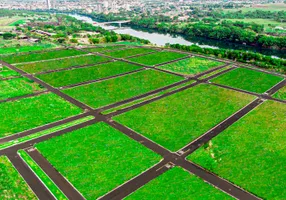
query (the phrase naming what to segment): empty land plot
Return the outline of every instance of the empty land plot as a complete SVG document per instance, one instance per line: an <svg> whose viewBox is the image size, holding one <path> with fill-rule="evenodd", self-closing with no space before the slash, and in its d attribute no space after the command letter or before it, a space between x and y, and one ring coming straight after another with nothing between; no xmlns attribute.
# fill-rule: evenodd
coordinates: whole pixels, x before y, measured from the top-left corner
<svg viewBox="0 0 286 200"><path fill-rule="evenodd" d="M117 46L99 46L95 48L87 48L84 50L91 52L97 52L101 53L99 52L110 51L120 49L125 48L127 47L123 45L119 45Z"/></svg>
<svg viewBox="0 0 286 200"><path fill-rule="evenodd" d="M21 96L34 93L37 92L45 90L38 84L33 81L26 78L13 78L15 79L3 80L5 81L0 81L0 100L8 99L9 98Z"/></svg>
<svg viewBox="0 0 286 200"><path fill-rule="evenodd" d="M153 54L138 57L127 59L133 62L139 63L142 64L151 66L167 62L178 59L186 57L188 55L181 53L174 52L162 51L164 52L160 52Z"/></svg>
<svg viewBox="0 0 286 200"><path fill-rule="evenodd" d="M136 55L148 53L152 52L156 52L155 50L146 48L129 48L131 49L118 50L110 52L103 53L106 55L113 57L119 58L123 58Z"/></svg>
<svg viewBox="0 0 286 200"><path fill-rule="evenodd" d="M278 83L283 80L283 79L284 78L273 75L249 69L243 68L237 68L227 73L217 77L211 80L211 82L212 82L244 90L257 93L263 93Z"/></svg>
<svg viewBox="0 0 286 200"><path fill-rule="evenodd" d="M209 199L207 200L228 199L233 199L233 198L205 182L203 180L179 167L176 167L169 170L155 179L154 179L145 185L141 188L124 199L128 200L132 200L132 199L136 200L140 199L141 200L148 200L152 199L156 200L167 199L186 200L187 199L196 200Z"/></svg>
<svg viewBox="0 0 286 200"><path fill-rule="evenodd" d="M129 127L133 130L147 137L172 151L176 151L183 147L215 126L249 103L254 100L253 96L226 89L221 88L210 85L202 84L175 94L128 112L115 117L113 119Z"/></svg>
<svg viewBox="0 0 286 200"><path fill-rule="evenodd" d="M73 69L65 71L56 72L47 74L42 74L37 76L37 77L55 87L65 86L83 82L100 79L132 71L140 69L141 67L134 65L126 63L119 61L115 61L117 62L112 62L104 64L89 67Z"/></svg>
<svg viewBox="0 0 286 200"><path fill-rule="evenodd" d="M282 88L272 96L275 98L277 98L282 100L286 100L286 86L285 86Z"/></svg>
<svg viewBox="0 0 286 200"><path fill-rule="evenodd" d="M1 69L0 67L0 79L3 78L8 78L16 76L20 76L21 75L17 72L13 70L12 70L9 68L5 66L4 65Z"/></svg>
<svg viewBox="0 0 286 200"><path fill-rule="evenodd" d="M51 44L41 44L30 46L11 47L2 47L0 43L0 54L8 54L13 53L22 52L37 51L46 49L55 47L57 45Z"/></svg>
<svg viewBox="0 0 286 200"><path fill-rule="evenodd" d="M285 153L286 139L285 133L286 127L286 108L285 104L272 101L267 101L214 138L211 142L202 147L189 156L189 159L207 169L264 199L284 199L286 195L285 187L284 183L286 178L285 164L286 152Z"/></svg>
<svg viewBox="0 0 286 200"><path fill-rule="evenodd" d="M37 198L27 184L16 170L7 157L1 155L0 160L0 199L20 199L27 200L34 199L36 200Z"/></svg>
<svg viewBox="0 0 286 200"><path fill-rule="evenodd" d="M65 177L81 192L86 199L95 199L107 193L113 189L141 173L160 161L161 157L139 143L133 140L106 124L102 122L72 132L61 136L53 138L47 141L37 144L36 147L49 162Z"/></svg>
<svg viewBox="0 0 286 200"><path fill-rule="evenodd" d="M81 109L67 102L61 98L54 94L49 93L29 98L22 99L18 101L0 103L0 119L1 117L0 126L0 137L4 137L12 134L30 129L50 123L61 120L68 117L81 113Z"/></svg>
<svg viewBox="0 0 286 200"><path fill-rule="evenodd" d="M195 75L208 70L212 69L212 68L221 66L224 64L221 62L219 62L206 59L207 58L191 57L193 58L189 58L182 60L169 64L161 66L158 68L163 69L169 71L175 72L186 75Z"/></svg>
<svg viewBox="0 0 286 200"><path fill-rule="evenodd" d="M17 65L17 67L27 72L32 73L36 73L41 72L54 70L68 68L72 67L85 65L94 64L107 61L110 60L110 59L99 56L91 55L86 55L88 56L83 56L68 58L66 58L55 60L46 61L34 63L30 63Z"/></svg>
<svg viewBox="0 0 286 200"><path fill-rule="evenodd" d="M120 77L86 85L81 86L64 90L62 91L65 93L92 107L97 108L107 105L125 100L135 96L141 95L143 94L171 84L183 80L183 78L165 73L152 70L146 70L135 73L127 75Z"/></svg>
<svg viewBox="0 0 286 200"><path fill-rule="evenodd" d="M65 49L63 50L49 51L45 52L29 53L18 55L17 54L5 56L0 57L0 60L2 60L8 63L15 64L13 63L18 63L31 62L45 60L60 58L72 56L87 54L84 52L72 49Z"/></svg>
<svg viewBox="0 0 286 200"><path fill-rule="evenodd" d="M27 23L26 22L26 20L25 19L21 19L19 20L18 20L14 22L9 24L9 26L15 26L23 24Z"/></svg>

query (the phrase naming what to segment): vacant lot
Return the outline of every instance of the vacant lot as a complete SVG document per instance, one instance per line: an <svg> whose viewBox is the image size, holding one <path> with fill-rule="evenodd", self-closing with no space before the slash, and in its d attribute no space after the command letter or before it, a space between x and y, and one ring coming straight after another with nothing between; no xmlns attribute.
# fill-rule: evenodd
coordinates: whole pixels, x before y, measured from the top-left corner
<svg viewBox="0 0 286 200"><path fill-rule="evenodd" d="M50 84L56 87L65 86L92 80L95 80L112 76L135 70L142 68L138 66L118 61L114 62L112 62L104 64L83 68L74 69L70 70L57 72L46 74L38 75L37 77Z"/></svg>
<svg viewBox="0 0 286 200"><path fill-rule="evenodd" d="M167 62L181 58L188 56L185 54L175 52L171 52L163 51L165 52L160 52L153 54L137 57L128 59L128 60L142 64L148 65L151 66Z"/></svg>
<svg viewBox="0 0 286 200"><path fill-rule="evenodd" d="M46 61L34 63L29 63L25 64L17 65L17 67L27 72L31 73L35 73L40 72L53 70L57 69L70 68L70 67L86 65L99 63L100 62L104 62L109 60L111 60L103 57L92 55L88 55L86 56L75 57L69 58L65 58L57 60Z"/></svg>
<svg viewBox="0 0 286 200"><path fill-rule="evenodd" d="M49 140L36 145L36 147L60 173L64 176L84 195L86 199L96 199L101 196L134 177L155 164L160 161L161 157L137 142L131 139L120 132L102 122L97 124L84 128L75 131Z"/></svg>
<svg viewBox="0 0 286 200"><path fill-rule="evenodd" d="M145 70L140 72L133 74L126 75L124 76L95 83L64 90L64 94L65 93L81 101L82 102L95 108L98 108L110 104L128 99L132 97L140 95L148 92L171 84L179 81L184 80L180 77L174 76L166 73L160 72L153 70Z"/></svg>
<svg viewBox="0 0 286 200"><path fill-rule="evenodd" d="M286 86L285 86L282 88L272 96L275 98L277 98L282 100L286 100Z"/></svg>
<svg viewBox="0 0 286 200"><path fill-rule="evenodd" d="M39 53L30 53L18 55L12 55L4 56L0 57L0 60L2 60L8 63L20 63L38 61L52 59L80 55L86 54L85 52L77 51L79 50L70 49L68 50L62 50L50 51Z"/></svg>
<svg viewBox="0 0 286 200"><path fill-rule="evenodd" d="M285 150L286 142L285 138L286 122L285 114L286 110L285 104L271 101L267 101L250 113L212 140L209 144L202 147L191 155L189 159L224 178L225 178L264 199L283 199L286 195L284 182L286 178L285 163L286 154Z"/></svg>
<svg viewBox="0 0 286 200"><path fill-rule="evenodd" d="M124 48L127 46L122 45L122 46L121 45L117 46L99 46L95 48L90 48L84 49L90 52L101 52L115 50Z"/></svg>
<svg viewBox="0 0 286 200"><path fill-rule="evenodd" d="M254 97L230 90L224 89L209 85L199 85L167 97L160 100L120 115L114 118L117 121L129 127L139 133L147 137L161 145L173 151L177 151L178 150L230 116L237 111L252 101Z"/></svg>
<svg viewBox="0 0 286 200"><path fill-rule="evenodd" d="M0 119L1 117L0 126L0 137L11 135L15 133L30 129L60 120L61 120L67 117L81 113L81 109L78 108L59 97L54 94L44 94L39 96L28 98L22 99L18 101L8 102L0 104Z"/></svg>
<svg viewBox="0 0 286 200"><path fill-rule="evenodd" d="M103 53L106 55L118 58L123 58L136 55L148 53L152 52L156 52L155 50L144 48L131 48L129 49L121 50L111 51L113 52L109 52Z"/></svg>
<svg viewBox="0 0 286 200"><path fill-rule="evenodd" d="M278 83L283 80L283 78L269 74L252 70L250 69L242 68L238 68L211 80L211 82L212 82L240 89L257 93L263 93Z"/></svg>
<svg viewBox="0 0 286 200"><path fill-rule="evenodd" d="M38 51L50 48L57 47L53 44L39 44L32 46L23 46L17 47L19 46L11 45L14 47L1 47L4 46L10 46L6 43L8 42L0 42L0 54L7 54L21 52ZM11 41L11 43L13 42L15 41Z"/></svg>
<svg viewBox="0 0 286 200"><path fill-rule="evenodd" d="M125 199L128 200L148 200L152 199L157 200L167 199L186 200L186 199L193 200L202 200L206 199L210 200L227 199L233 199L233 198L222 192L210 185L206 183L201 179L179 167L176 167L171 169L145 185L141 188L133 193Z"/></svg>
<svg viewBox="0 0 286 200"><path fill-rule="evenodd" d="M195 75L208 70L212 68L221 66L223 63L206 59L204 58L194 57L186 59L182 60L181 60L177 62L161 66L158 68L170 71L175 72L186 75Z"/></svg>
<svg viewBox="0 0 286 200"><path fill-rule="evenodd" d="M6 200L4 199L31 199L36 200L37 198L35 195L23 179L10 162L7 157L1 156L0 159L0 199Z"/></svg>
<svg viewBox="0 0 286 200"><path fill-rule="evenodd" d="M17 72L13 70L12 70L9 68L5 66L1 67L3 68L0 68L0 79L3 78L7 78L15 76L19 76L21 75Z"/></svg>
<svg viewBox="0 0 286 200"><path fill-rule="evenodd" d="M34 93L37 92L45 90L38 84L33 81L26 78L14 78L16 79L11 79L3 81L0 81L0 89L1 87L0 94L0 100L21 96Z"/></svg>

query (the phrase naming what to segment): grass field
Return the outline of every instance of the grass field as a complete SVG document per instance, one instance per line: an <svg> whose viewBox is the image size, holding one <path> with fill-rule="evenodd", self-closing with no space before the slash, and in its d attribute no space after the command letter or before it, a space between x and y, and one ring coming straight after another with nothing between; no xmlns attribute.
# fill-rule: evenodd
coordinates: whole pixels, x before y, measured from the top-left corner
<svg viewBox="0 0 286 200"><path fill-rule="evenodd" d="M167 62L181 58L188 56L185 54L175 52L171 52L163 51L164 52L160 52L153 54L138 57L127 59L134 62L151 66Z"/></svg>
<svg viewBox="0 0 286 200"><path fill-rule="evenodd" d="M252 70L251 69L241 68L237 68L227 73L217 77L211 80L211 82L212 82L240 89L257 93L263 93L278 83L283 80L283 78L269 74Z"/></svg>
<svg viewBox="0 0 286 200"><path fill-rule="evenodd" d="M13 166L10 162L7 157L1 155L0 160L0 199L6 200L7 199L11 199L36 200L37 198L27 184Z"/></svg>
<svg viewBox="0 0 286 200"><path fill-rule="evenodd" d="M35 73L40 72L53 70L58 69L70 68L71 67L84 65L95 64L100 62L104 62L110 60L110 59L98 56L92 55L86 55L88 56L84 56L69 58L62 58L64 59L46 61L35 63L29 63L25 64L17 65L17 67L27 72L31 73Z"/></svg>
<svg viewBox="0 0 286 200"><path fill-rule="evenodd" d="M199 85L167 97L118 116L114 117L114 120L127 126L139 133L147 137L172 151L176 151L183 147L213 127L227 118L250 102L255 99L252 96L229 90L209 85Z"/></svg>
<svg viewBox="0 0 286 200"><path fill-rule="evenodd" d="M179 167L176 167L169 170L155 179L145 185L141 188L124 199L129 200L160 200L165 199L172 200L170 199L177 200L206 200L204 199L212 200L225 199L223 200L229 199L233 199L233 198L215 188L194 175L186 171Z"/></svg>
<svg viewBox="0 0 286 200"><path fill-rule="evenodd" d="M97 108L110 104L128 99L132 97L137 96L173 83L183 80L181 77L174 76L166 73L160 72L153 70L145 70L134 74L131 74L116 78L107 80L100 82L95 83L64 90L64 94L65 93L92 107Z"/></svg>
<svg viewBox="0 0 286 200"><path fill-rule="evenodd" d="M22 99L18 101L8 102L0 104L0 119L1 117L0 126L0 137L11 135L15 133L30 129L53 122L61 120L67 117L81 113L81 109L78 108L59 97L54 94L43 94L43 95ZM17 126L14 125L17 124Z"/></svg>
<svg viewBox="0 0 286 200"><path fill-rule="evenodd" d="M18 55L12 55L4 56L0 57L0 60L2 60L8 63L12 63L10 64L16 63L20 63L29 62L46 60L60 58L72 56L87 54L84 52L72 49L64 49L65 50L46 51L48 52L34 53L32 54L30 53Z"/></svg>
<svg viewBox="0 0 286 200"><path fill-rule="evenodd" d="M285 119L286 108L285 104L272 101L267 101L223 132L213 139L211 142L190 155L189 159L209 170L247 190L257 195L263 199L284 199L286 195L285 187L284 183L286 179L285 162L286 154L285 150L286 142L285 134L286 126L286 117Z"/></svg>
<svg viewBox="0 0 286 200"><path fill-rule="evenodd" d="M0 67L0 79L3 78L8 78L16 76L20 76L21 75L17 72L13 70L12 70L9 68L5 66L4 65L1 69Z"/></svg>
<svg viewBox="0 0 286 200"><path fill-rule="evenodd" d="M107 52L103 54L113 57L119 58L123 58L136 55L148 53L152 52L156 52L155 50L144 48L129 48L129 49L113 51L111 52Z"/></svg>
<svg viewBox="0 0 286 200"><path fill-rule="evenodd" d="M0 100L8 99L9 98L21 96L34 93L37 92L45 90L38 84L33 81L26 78L15 78L13 79L6 80L4 81L0 81L0 89L1 87L0 94Z"/></svg>
<svg viewBox="0 0 286 200"><path fill-rule="evenodd" d="M275 98L277 98L282 100L286 100L286 86L285 86L282 88L272 96Z"/></svg>
<svg viewBox="0 0 286 200"><path fill-rule="evenodd" d="M20 52L38 51L47 49L56 47L56 45L52 44L39 44L31 46L15 46L11 44L12 46L11 48L9 44L8 47L6 47L2 46L5 45L7 46L7 42L1 45L1 41L0 44L0 54L8 54Z"/></svg>
<svg viewBox="0 0 286 200"><path fill-rule="evenodd" d="M186 75L195 75L200 73L211 69L212 68L221 66L223 63L206 59L204 58L194 57L186 59L182 60L181 60L177 62L161 66L158 68L163 69L169 71L175 72Z"/></svg>
<svg viewBox="0 0 286 200"><path fill-rule="evenodd" d="M260 6L259 7L254 5L254 7L246 8L248 7L243 8L233 9L224 9L227 11L232 12L241 10L244 13L250 11L260 10L267 11L272 11L270 12L277 11L285 11L286 8L286 4L284 3L272 3L270 4L264 4Z"/></svg>
<svg viewBox="0 0 286 200"><path fill-rule="evenodd" d="M46 82L56 87L65 86L92 80L95 80L112 76L143 68L138 66L126 63L119 61L115 61L117 62L113 62L94 66L83 68L74 69L70 70L51 73L38 75L37 77Z"/></svg>
<svg viewBox="0 0 286 200"><path fill-rule="evenodd" d="M107 46L99 45L95 48L94 47L90 48L86 48L87 51L92 52L101 52L115 50L124 48L127 47L123 45L113 46L105 45Z"/></svg>
<svg viewBox="0 0 286 200"><path fill-rule="evenodd" d="M58 137L53 138L47 141L37 144L36 147L59 172L64 176L83 194L86 199L96 199L149 168L160 161L161 157L137 142L131 139L120 132L101 122Z"/></svg>
<svg viewBox="0 0 286 200"><path fill-rule="evenodd" d="M265 29L269 28L269 24L279 26L286 27L286 22L280 22L275 20L269 19L251 19L245 18L247 19L226 19L224 20L233 21L242 21L246 23L254 23L262 25L266 26L265 27Z"/></svg>
<svg viewBox="0 0 286 200"><path fill-rule="evenodd" d="M21 20L18 20L9 24L9 26L13 26L25 24L26 22L27 21L23 19L19 19Z"/></svg>

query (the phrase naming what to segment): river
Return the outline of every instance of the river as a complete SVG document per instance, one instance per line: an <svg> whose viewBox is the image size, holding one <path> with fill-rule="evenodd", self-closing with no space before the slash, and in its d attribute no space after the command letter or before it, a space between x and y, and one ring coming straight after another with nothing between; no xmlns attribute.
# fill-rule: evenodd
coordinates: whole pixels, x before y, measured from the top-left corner
<svg viewBox="0 0 286 200"><path fill-rule="evenodd" d="M107 30L112 30L119 34L128 34L140 38L148 40L152 43L159 46L163 46L167 43L174 44L190 45L195 44L201 47L217 49L217 48L232 49L250 51L261 53L265 55L268 55L282 58L286 58L286 50L277 50L267 49L246 45L242 45L233 43L207 39L199 38L187 38L181 35L172 34L166 33L161 33L157 31L141 28L128 26L124 26L121 28L109 25L101 25L101 27ZM71 16L84 21L93 24L98 22L91 18L86 16L75 14L68 14Z"/></svg>

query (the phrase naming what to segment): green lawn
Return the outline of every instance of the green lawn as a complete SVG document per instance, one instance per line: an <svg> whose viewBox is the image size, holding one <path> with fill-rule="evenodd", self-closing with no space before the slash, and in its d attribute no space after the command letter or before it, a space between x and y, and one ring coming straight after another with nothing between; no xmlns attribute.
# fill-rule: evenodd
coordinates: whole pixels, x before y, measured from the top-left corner
<svg viewBox="0 0 286 200"><path fill-rule="evenodd" d="M142 145L102 122L72 132L59 137L55 137L47 141L37 144L36 147L51 164L78 189L83 194L86 199L95 199L107 193L113 189L141 173L160 161L161 157Z"/></svg>
<svg viewBox="0 0 286 200"><path fill-rule="evenodd" d="M13 79L6 80L4 81L0 81L0 89L1 87L0 94L0 100L21 96L34 93L37 92L45 90L38 84L33 81L26 78L15 78Z"/></svg>
<svg viewBox="0 0 286 200"><path fill-rule="evenodd" d="M101 46L97 46L97 48L86 48L85 50L89 51L90 52L101 52L114 50L119 49L121 49L127 47L123 45L113 46L105 46L99 45Z"/></svg>
<svg viewBox="0 0 286 200"><path fill-rule="evenodd" d="M127 126L133 130L147 137L157 143L167 148L172 151L176 151L183 147L215 126L252 101L255 97L248 95L210 85L199 85L175 94L128 112L115 117L114 120Z"/></svg>
<svg viewBox="0 0 286 200"><path fill-rule="evenodd" d="M25 64L17 65L17 67L27 72L31 73L35 73L40 72L53 70L58 69L70 68L70 67L86 65L99 63L100 62L104 62L110 60L110 59L98 56L92 55L89 55L85 56L75 57L69 58L65 58L58 60L54 60L46 61L35 63L29 63Z"/></svg>
<svg viewBox="0 0 286 200"><path fill-rule="evenodd" d="M1 103L0 106L0 119L1 117L0 126L0 137L11 135L15 133L34 128L43 125L64 119L65 118L81 113L81 109L78 108L59 97L54 94L49 93L29 98L22 99L17 101Z"/></svg>
<svg viewBox="0 0 286 200"><path fill-rule="evenodd" d="M234 199L231 197L205 182L203 180L179 167L176 167L169 170L155 179L145 185L141 188L124 199L129 200L161 200L165 199L172 200L207 200L205 199L212 200L217 200Z"/></svg>
<svg viewBox="0 0 286 200"><path fill-rule="evenodd" d="M32 200L36 200L37 198L27 184L13 166L10 162L7 157L1 155L0 160L0 199L4 200L13 199Z"/></svg>
<svg viewBox="0 0 286 200"><path fill-rule="evenodd" d="M161 66L158 68L187 75L195 75L200 73L211 69L215 67L218 67L223 65L223 63L206 59L204 58L194 57L186 59L182 60L181 60L177 62Z"/></svg>
<svg viewBox="0 0 286 200"><path fill-rule="evenodd" d="M61 58L66 57L80 55L87 54L84 52L72 49L67 49L69 50L60 50L50 51L39 53L34 53L32 54L30 53L18 55L8 55L0 57L0 60L2 60L8 63L20 63L37 61L53 59L57 58Z"/></svg>
<svg viewBox="0 0 286 200"><path fill-rule="evenodd" d="M37 77L53 86L57 87L70 85L82 82L104 78L120 74L127 72L136 70L141 68L143 68L138 66L126 63L119 61L115 61L117 62L105 63L107 64L98 65L90 67L74 69L66 71L63 71L46 74L38 75Z"/></svg>
<svg viewBox="0 0 286 200"><path fill-rule="evenodd" d="M286 23L284 22L280 22L273 19L251 19L245 18L247 19L226 19L224 20L235 21L241 21L247 23L254 23L262 25L266 26L265 27L265 28L269 28L269 24L275 25L278 26L286 27Z"/></svg>
<svg viewBox="0 0 286 200"><path fill-rule="evenodd" d="M113 51L111 52L107 52L103 54L113 57L119 58L123 58L136 55L148 53L152 52L156 52L155 50L144 48L129 48L129 49Z"/></svg>
<svg viewBox="0 0 286 200"><path fill-rule="evenodd" d="M183 80L183 78L165 73L153 70L145 70L134 74L131 74L120 77L99 82L68 89L64 90L64 94L65 93L92 107L97 108L110 104L128 99L132 97L140 95L151 91L171 84L179 81Z"/></svg>
<svg viewBox="0 0 286 200"><path fill-rule="evenodd" d="M50 48L57 47L53 44L39 44L32 46L28 46L6 47L2 47L0 43L0 54L8 54L20 52L21 52L38 51Z"/></svg>
<svg viewBox="0 0 286 200"><path fill-rule="evenodd" d="M9 68L5 66L4 65L1 69L0 67L0 79L3 78L7 78L16 76L20 76L21 75L17 72L13 70L12 70Z"/></svg>
<svg viewBox="0 0 286 200"><path fill-rule="evenodd" d="M286 86L285 86L282 88L272 96L275 98L277 98L282 100L286 100Z"/></svg>
<svg viewBox="0 0 286 200"><path fill-rule="evenodd" d="M10 24L9 25L9 26L13 26L25 24L26 22L27 21L23 19L19 19L21 20L18 20Z"/></svg>
<svg viewBox="0 0 286 200"><path fill-rule="evenodd" d="M128 60L142 64L148 65L151 66L167 62L181 58L188 56L185 54L174 52L162 51L164 52L160 52L153 54L137 57L128 59Z"/></svg>
<svg viewBox="0 0 286 200"><path fill-rule="evenodd" d="M286 195L285 184L286 177L285 164L286 154L285 150L286 142L285 132L286 128L286 108L285 104L272 101L267 101L223 132L213 139L209 144L202 147L192 154L187 158L194 162L228 180L264 199L284 199Z"/></svg>
<svg viewBox="0 0 286 200"><path fill-rule="evenodd" d="M252 70L251 69L241 68L237 68L227 73L217 77L211 80L211 82L212 82L240 89L257 93L263 93L278 83L283 80L283 78L269 74Z"/></svg>

